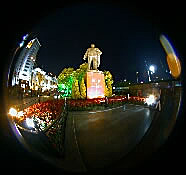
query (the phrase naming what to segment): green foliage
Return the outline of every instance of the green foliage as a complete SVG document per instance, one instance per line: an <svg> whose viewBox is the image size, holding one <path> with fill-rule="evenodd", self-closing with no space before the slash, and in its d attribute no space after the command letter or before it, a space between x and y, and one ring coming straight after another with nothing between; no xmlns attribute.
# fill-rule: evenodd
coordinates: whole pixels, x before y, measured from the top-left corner
<svg viewBox="0 0 186 175"><path fill-rule="evenodd" d="M88 64L86 63L84 63L80 65L79 69L76 70L76 78L78 79L79 83L83 80L81 79L84 79L86 73L88 68Z"/></svg>
<svg viewBox="0 0 186 175"><path fill-rule="evenodd" d="M58 84L58 92L59 90L62 94L60 95L63 97L67 97L71 96L71 89L67 88L69 87L64 85L66 84Z"/></svg>
<svg viewBox="0 0 186 175"><path fill-rule="evenodd" d="M82 63L77 70L74 70L74 68L65 68L59 75L57 79L58 79L58 89L60 92L64 92L64 96L70 96L74 99L85 99L86 97L86 86L84 80L84 78L88 68L88 63ZM112 87L113 81L112 74L108 71L104 71L105 85L105 96L110 97L112 96Z"/></svg>
<svg viewBox="0 0 186 175"><path fill-rule="evenodd" d="M73 77L74 68L67 68L63 69L63 70L59 75L57 79L59 84L67 84L67 83L72 81Z"/></svg>
<svg viewBox="0 0 186 175"><path fill-rule="evenodd" d="M108 71L104 71L105 85L105 96L110 97L112 96L112 87L113 81L112 74Z"/></svg>
<svg viewBox="0 0 186 175"><path fill-rule="evenodd" d="M108 88L105 82L105 96L107 96L108 98L109 94Z"/></svg>
<svg viewBox="0 0 186 175"><path fill-rule="evenodd" d="M65 95L63 96L70 96L72 91L72 85L74 81L75 77L74 79L74 69L72 68L65 68L59 75L57 79L58 79L58 89L61 93L63 91Z"/></svg>
<svg viewBox="0 0 186 175"><path fill-rule="evenodd" d="M72 96L72 98L80 98L80 95L77 95L78 92L74 92L74 90L76 90L80 88L75 87L75 83L77 87L77 83L80 84L81 84L83 79L84 79L88 66L88 64L86 63L84 63L80 65L79 69L75 70L72 68L71 67L63 69L63 70L59 75L57 79L58 79L58 90L63 93L63 96ZM82 84L82 88L85 89L85 94L82 92L81 91L81 95L83 99L85 95L86 96L86 86L85 88ZM62 89L62 85L64 86ZM80 94L80 91L78 90L79 92ZM75 81L77 80L78 82ZM73 85L74 83L74 87Z"/></svg>
<svg viewBox="0 0 186 175"><path fill-rule="evenodd" d="M80 85L80 87L81 99L85 99L86 97L86 88L84 80L84 78L82 78Z"/></svg>
<svg viewBox="0 0 186 175"><path fill-rule="evenodd" d="M77 78L72 85L72 97L71 95L72 99L80 99L81 96L80 95L79 86Z"/></svg>

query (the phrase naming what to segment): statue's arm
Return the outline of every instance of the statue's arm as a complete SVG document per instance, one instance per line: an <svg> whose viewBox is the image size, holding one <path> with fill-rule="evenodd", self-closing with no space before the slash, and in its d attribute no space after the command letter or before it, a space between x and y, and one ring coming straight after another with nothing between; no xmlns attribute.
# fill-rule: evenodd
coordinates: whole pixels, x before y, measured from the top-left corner
<svg viewBox="0 0 186 175"><path fill-rule="evenodd" d="M97 48L96 50L100 56L102 53L102 52Z"/></svg>
<svg viewBox="0 0 186 175"><path fill-rule="evenodd" d="M83 58L85 60L87 58L89 49L88 48Z"/></svg>

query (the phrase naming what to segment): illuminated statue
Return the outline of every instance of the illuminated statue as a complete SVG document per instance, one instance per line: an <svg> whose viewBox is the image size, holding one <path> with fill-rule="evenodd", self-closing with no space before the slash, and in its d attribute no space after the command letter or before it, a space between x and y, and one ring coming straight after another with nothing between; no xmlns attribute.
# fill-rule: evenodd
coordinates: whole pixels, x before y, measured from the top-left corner
<svg viewBox="0 0 186 175"><path fill-rule="evenodd" d="M88 48L83 58L85 61L87 57L88 59L88 70L92 69L91 68L91 64L93 60L93 70L98 70L97 68L99 67L100 63L100 56L102 53L97 47L96 49L94 44L91 44L91 48Z"/></svg>

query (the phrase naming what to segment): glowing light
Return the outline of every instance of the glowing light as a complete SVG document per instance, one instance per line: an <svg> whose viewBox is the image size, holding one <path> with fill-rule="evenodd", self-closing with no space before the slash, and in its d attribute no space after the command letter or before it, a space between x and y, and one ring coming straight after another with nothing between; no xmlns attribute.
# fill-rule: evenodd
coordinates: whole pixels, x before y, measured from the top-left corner
<svg viewBox="0 0 186 175"><path fill-rule="evenodd" d="M24 112L23 111L19 111L17 114L17 117L20 117L24 115Z"/></svg>
<svg viewBox="0 0 186 175"><path fill-rule="evenodd" d="M179 60L176 55L170 53L170 54L167 55L167 61L169 69L170 69L170 73L174 78L178 78L180 76L181 72L181 65Z"/></svg>
<svg viewBox="0 0 186 175"><path fill-rule="evenodd" d="M127 96L128 100L130 97L130 95L128 93Z"/></svg>
<svg viewBox="0 0 186 175"><path fill-rule="evenodd" d="M87 72L87 97L88 99L97 98L103 98L105 95L105 85L104 74L97 72Z"/></svg>
<svg viewBox="0 0 186 175"><path fill-rule="evenodd" d="M32 45L34 40L32 40L27 44L26 48L31 48Z"/></svg>
<svg viewBox="0 0 186 175"><path fill-rule="evenodd" d="M60 94L59 96L55 95L54 98L55 99L60 98Z"/></svg>
<svg viewBox="0 0 186 175"><path fill-rule="evenodd" d="M24 41L22 41L19 45L20 49L24 44Z"/></svg>
<svg viewBox="0 0 186 175"><path fill-rule="evenodd" d="M147 99L146 97L146 103L149 105L151 105L155 103L155 99L154 95L150 95Z"/></svg>
<svg viewBox="0 0 186 175"><path fill-rule="evenodd" d="M169 53L175 53L173 47L172 48L170 41L169 43L168 39L163 35L160 36L160 41L164 49L168 56Z"/></svg>
<svg viewBox="0 0 186 175"><path fill-rule="evenodd" d="M149 68L149 70L153 73L155 73L155 68L152 64Z"/></svg>
<svg viewBox="0 0 186 175"><path fill-rule="evenodd" d="M14 108L10 108L9 111L9 115L13 116L17 116L17 114L18 114L16 109Z"/></svg>
<svg viewBox="0 0 186 175"><path fill-rule="evenodd" d="M26 123L29 128L34 128L35 126L32 118L26 118Z"/></svg>
<svg viewBox="0 0 186 175"><path fill-rule="evenodd" d="M160 36L160 41L167 55L167 59L166 57L168 65L168 66L171 72L170 71L171 75L175 78L178 78L180 76L181 72L181 66L179 58L177 57L175 52L171 44L167 38L163 35Z"/></svg>
<svg viewBox="0 0 186 175"><path fill-rule="evenodd" d="M27 34L23 36L23 40L26 40L28 38L28 34Z"/></svg>

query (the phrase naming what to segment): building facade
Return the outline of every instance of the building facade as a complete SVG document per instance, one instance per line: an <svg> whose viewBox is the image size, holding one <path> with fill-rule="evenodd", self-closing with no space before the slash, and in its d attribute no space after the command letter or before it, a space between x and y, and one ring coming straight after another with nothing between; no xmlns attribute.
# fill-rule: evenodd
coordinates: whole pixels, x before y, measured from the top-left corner
<svg viewBox="0 0 186 175"><path fill-rule="evenodd" d="M33 39L25 46L21 52L15 65L15 67L13 73L12 82L12 86L21 84L20 83L20 82L24 82L30 86L31 86L31 77L32 71L34 67L36 59L37 54L39 49L41 46L38 39L36 38L34 39Z"/></svg>
<svg viewBox="0 0 186 175"><path fill-rule="evenodd" d="M36 68L32 70L31 83L30 89L37 91L43 92L48 91L48 92L53 91L57 89L57 80L56 76L52 76L52 74L48 73L48 75L45 71L38 67L39 68Z"/></svg>

